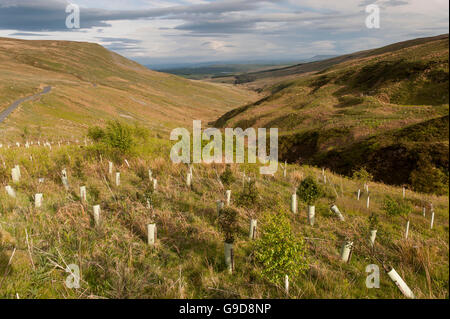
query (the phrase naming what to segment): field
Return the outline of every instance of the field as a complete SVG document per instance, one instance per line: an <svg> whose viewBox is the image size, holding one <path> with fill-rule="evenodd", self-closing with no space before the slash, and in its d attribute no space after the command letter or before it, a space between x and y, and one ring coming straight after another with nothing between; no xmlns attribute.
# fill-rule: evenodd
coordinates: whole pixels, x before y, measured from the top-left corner
<svg viewBox="0 0 450 319"><path fill-rule="evenodd" d="M59 41L26 41L0 38L0 112L19 99L39 92L51 85L51 92L23 103L0 126L0 298L306 298L393 299L406 298L387 274L393 267L418 298L449 299L448 96L448 34L433 38L413 40L374 50L262 73L240 85L196 81L153 71L113 53L96 44ZM257 164L173 164L169 156L172 144L168 133L175 127L191 128L192 120L203 120L203 127L279 128L280 163L274 176L260 175ZM376 264L380 271L380 288L367 288L368 269ZM348 260L341 250L345 243L354 243ZM335 204L345 218L341 221L331 209ZM291 209L293 194L297 194L298 209ZM315 206L315 223L310 223L311 206ZM370 240L373 229L377 231L373 247ZM222 207L219 201L226 202L231 190L230 204Z"/></svg>
<svg viewBox="0 0 450 319"><path fill-rule="evenodd" d="M402 199L402 189L370 181L370 209L366 207L367 195L361 183L325 170L326 185L321 170L308 166L288 165L285 178L281 169L273 176L259 176L257 167L248 164L232 165L231 204L238 212L238 227L234 243L235 269L230 275L224 262L224 238L218 226L216 200L225 200L225 189L218 178L226 167L222 165L194 165L192 185L188 187L185 180L190 168L183 164L173 164L168 160L169 144L150 137L145 143L139 143L133 155L114 157L114 173L121 172L121 185L116 186L114 176L108 174L108 157L95 145L72 145L44 147L0 149L2 185L12 185L17 198L9 197L4 188L0 193L0 273L5 274L0 281L0 297L5 298L404 298L400 291L384 272L381 262L394 267L418 298L448 298L449 228L448 197L421 194L406 190L406 198ZM265 230L270 216L286 216L293 237L305 243L307 268L303 274L290 278L290 290L287 296L282 281L274 284L261 276L263 268L255 258L255 248ZM308 225L305 204L300 202L297 214L290 213L291 194L303 179L311 175L325 190L326 195L316 203L316 222L313 227ZM411 204L409 237L405 239L406 217L387 215L382 207L388 195ZM243 206L239 199L243 191L243 172L256 181L257 197L255 204ZM366 289L366 266L377 263L381 272L380 289ZM67 265L76 264L80 270L80 288L69 289L64 282L68 276ZM374 249L369 244L369 216L373 213L380 219ZM340 247L351 238L355 247L349 263L340 261ZM157 224L157 239L154 245L147 244L147 226L150 222ZM248 239L250 218L258 220L258 229L255 242ZM15 164L20 166L21 180L12 184L10 173ZM341 223L330 210L330 203L335 203L346 218ZM101 223L96 227L93 216L93 204L101 207ZM61 181L61 169L67 170L69 189L65 189ZM34 206L35 193L43 193L43 204L39 209ZM148 168L159 182L155 191L150 185ZM87 201L80 199L79 186L87 186ZM434 228L430 229L430 202L435 211ZM359 202L356 193L358 189L363 190ZM147 205L145 193L151 200L151 209ZM421 214L426 206L426 215Z"/></svg>

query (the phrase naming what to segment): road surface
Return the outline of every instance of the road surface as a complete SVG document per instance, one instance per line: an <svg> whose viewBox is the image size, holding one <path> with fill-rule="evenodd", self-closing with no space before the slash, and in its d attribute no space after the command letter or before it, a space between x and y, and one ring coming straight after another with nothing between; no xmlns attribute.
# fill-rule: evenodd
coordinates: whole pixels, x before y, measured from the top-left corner
<svg viewBox="0 0 450 319"><path fill-rule="evenodd" d="M11 104L8 108L0 113L0 123L1 123L22 103L33 99L42 95L46 94L50 92L52 88L51 86L48 86L43 89L43 91L34 95L20 99Z"/></svg>

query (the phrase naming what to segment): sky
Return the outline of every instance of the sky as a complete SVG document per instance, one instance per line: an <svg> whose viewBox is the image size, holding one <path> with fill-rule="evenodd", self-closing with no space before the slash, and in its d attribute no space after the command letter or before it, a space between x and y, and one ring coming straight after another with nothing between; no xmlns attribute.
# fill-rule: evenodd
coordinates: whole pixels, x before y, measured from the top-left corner
<svg viewBox="0 0 450 319"><path fill-rule="evenodd" d="M448 33L449 25L449 0L443 0L220 0L74 0L70 2L65 0L0 0L0 37L10 37L23 39L62 40L96 42L113 51L146 65L161 66L208 62L295 61L319 55L338 55L377 47L405 40ZM72 2L80 7L80 29L70 29L66 28L66 6ZM365 21L367 17L366 6L375 3L380 9L380 28L367 28Z"/></svg>

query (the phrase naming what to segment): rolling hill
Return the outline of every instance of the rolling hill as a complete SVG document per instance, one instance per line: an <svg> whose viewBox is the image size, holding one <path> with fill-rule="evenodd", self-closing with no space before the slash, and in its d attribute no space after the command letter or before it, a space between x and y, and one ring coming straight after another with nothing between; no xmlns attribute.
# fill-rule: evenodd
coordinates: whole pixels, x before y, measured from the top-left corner
<svg viewBox="0 0 450 319"><path fill-rule="evenodd" d="M337 58L317 63L285 69L293 74L286 80L280 80L281 71L264 73L272 76L264 82L272 84L264 89L266 97L257 102L230 111L217 120L215 124L220 127L278 127L281 133L280 150L282 159L292 162L300 161L331 168L340 173L350 175L354 169L365 165L377 180L397 185L409 184L419 191L448 192L448 87L449 83L448 68L448 34L437 37L407 41L382 48ZM425 182L427 176L432 176L429 182ZM314 70L319 72L303 74ZM437 131L443 134L431 134Z"/></svg>
<svg viewBox="0 0 450 319"><path fill-rule="evenodd" d="M212 120L227 110L256 99L256 94L233 86L187 80L176 76L155 72L110 51L97 44L89 43L61 41L27 41L0 37L0 112L6 109L10 104L19 99L40 92L45 86L51 86L51 92L34 100L25 102L0 125L4 141L15 141L19 135L29 138L43 136L50 138L66 138L83 135L90 124L101 123L114 118L120 118L126 121L137 122L160 133L170 128L189 123L193 119Z"/></svg>

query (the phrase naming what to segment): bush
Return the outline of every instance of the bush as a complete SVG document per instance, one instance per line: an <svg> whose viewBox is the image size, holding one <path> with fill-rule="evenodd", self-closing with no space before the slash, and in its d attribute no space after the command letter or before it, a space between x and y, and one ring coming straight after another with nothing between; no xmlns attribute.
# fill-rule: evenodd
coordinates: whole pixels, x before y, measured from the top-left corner
<svg viewBox="0 0 450 319"><path fill-rule="evenodd" d="M88 150L98 154L102 154L107 156L116 161L121 161L124 154L125 155L133 155L137 150L138 140L141 144L145 144L148 140L148 130L137 126L133 127L115 120L117 121L109 121L105 129L96 126L89 128L87 136L94 141L95 145Z"/></svg>
<svg viewBox="0 0 450 319"><path fill-rule="evenodd" d="M221 176L220 175L220 179L224 186L228 188L235 182L235 178L231 170L229 165L227 165L225 170Z"/></svg>
<svg viewBox="0 0 450 319"><path fill-rule="evenodd" d="M117 150L121 151L122 153L126 153L130 152L135 143L133 139L133 131L131 127L118 121L112 121L108 122L104 139L105 143L110 147Z"/></svg>
<svg viewBox="0 0 450 319"><path fill-rule="evenodd" d="M366 167L363 167L358 170L355 170L354 169L352 178L356 181L362 183L367 183L373 180L373 176L364 168Z"/></svg>
<svg viewBox="0 0 450 319"><path fill-rule="evenodd" d="M400 199L396 199L390 196L387 196L384 202L383 206L383 210L390 216L401 216L406 217L410 214L412 210L412 206L407 201Z"/></svg>
<svg viewBox="0 0 450 319"><path fill-rule="evenodd" d="M258 201L258 192L255 183L255 181L245 182L243 190L239 193L237 195L236 201L238 206L244 207L251 208L257 205Z"/></svg>
<svg viewBox="0 0 450 319"><path fill-rule="evenodd" d="M420 192L441 195L448 195L449 191L449 180L448 171L446 172L438 168L432 166L431 159L427 162L423 162L419 164L418 168L411 172L410 178L410 182L412 187L415 191Z"/></svg>
<svg viewBox="0 0 450 319"><path fill-rule="evenodd" d="M308 269L308 265L306 255L307 250L303 238L298 239L293 235L288 218L284 214L280 214L270 215L268 221L263 228L261 238L255 242L255 257L257 262L262 266L262 270L261 274L263 278L276 285L281 283L286 274L291 278L295 278L304 273Z"/></svg>
<svg viewBox="0 0 450 319"><path fill-rule="evenodd" d="M219 220L219 226L224 235L226 244L227 243L231 243L230 244L234 242L235 236L238 230L237 217L238 214L237 211L231 208L227 207L228 208L225 208L220 211Z"/></svg>
<svg viewBox="0 0 450 319"><path fill-rule="evenodd" d="M297 195L299 196L300 200L309 205L314 205L317 200L322 196L323 196L323 191L320 186L314 179L313 177L309 176L303 180L297 190Z"/></svg>
<svg viewBox="0 0 450 319"><path fill-rule="evenodd" d="M105 136L105 131L101 128L97 126L93 127L90 127L88 130L87 136L95 142L98 142L102 140Z"/></svg>

